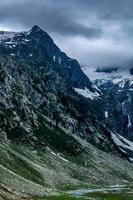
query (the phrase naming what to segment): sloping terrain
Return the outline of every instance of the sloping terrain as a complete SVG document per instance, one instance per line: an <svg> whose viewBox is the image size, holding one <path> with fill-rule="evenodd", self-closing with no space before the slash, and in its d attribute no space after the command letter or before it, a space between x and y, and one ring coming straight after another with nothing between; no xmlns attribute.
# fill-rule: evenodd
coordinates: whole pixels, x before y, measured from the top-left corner
<svg viewBox="0 0 133 200"><path fill-rule="evenodd" d="M36 196L57 195L60 191L64 191L79 188L100 187L105 185L126 184L130 184L133 179L133 172L132 174L133 166L129 162L110 153L105 153L92 146L88 143L81 140L80 139L78 143L74 138L69 139L68 135L68 141L76 143L80 150L81 146L85 149L87 153L83 152L77 156L71 156L65 153L65 154L58 151L53 151L52 149L48 148L44 151L36 149L32 146L13 144L8 141L1 142L0 149L0 169L1 173L0 174L1 190L5 190L4 195L7 195L6 199L11 199L11 195L9 198L7 193L11 193L16 196L23 197L32 198ZM3 192L0 192L2 197Z"/></svg>

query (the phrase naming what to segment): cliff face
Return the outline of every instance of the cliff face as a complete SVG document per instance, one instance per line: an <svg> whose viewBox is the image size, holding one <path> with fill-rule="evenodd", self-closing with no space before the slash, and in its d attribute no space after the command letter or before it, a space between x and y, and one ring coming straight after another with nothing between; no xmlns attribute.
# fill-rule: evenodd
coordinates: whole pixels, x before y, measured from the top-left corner
<svg viewBox="0 0 133 200"><path fill-rule="evenodd" d="M70 128L70 132L74 134L80 134L84 137L89 137L86 134L85 127L89 126L89 122L86 120L92 121L93 115L95 108L89 109L91 102L76 93L74 88L82 89L86 88L92 94L97 92L90 81L82 71L77 61L67 57L54 43L48 34L37 26L34 26L30 31L19 33L9 33L1 32L1 39L0 47L1 57L1 114L2 116L1 127L7 134L10 139L17 139L17 137L22 140L26 140L30 137L32 138L42 122L41 123L40 115L47 117L49 122L55 121L57 127L59 122L65 128ZM84 125L84 131L81 130ZM90 115L91 109L92 113Z"/></svg>
<svg viewBox="0 0 133 200"><path fill-rule="evenodd" d="M44 31L37 26L34 26L31 30L27 32L17 33L11 33L6 37L2 36L1 41L2 50L6 52L7 55L10 55L18 60L22 62L26 62L31 68L36 68L36 69L41 71L45 71L45 64L51 63L49 64L53 65L53 67L70 85L70 86L82 88L86 87L90 89L91 89L91 83L84 73L82 71L79 64L76 60L70 58L58 48L50 36Z"/></svg>
<svg viewBox="0 0 133 200"><path fill-rule="evenodd" d="M114 100L106 96L112 95L112 97L117 98L112 92L116 92L115 87L112 87L111 94L103 88L92 84L90 81L82 71L77 61L70 58L58 48L48 34L37 26L35 26L28 32L15 33L1 32L0 34L1 38L0 47L1 56L0 61L1 75L0 79L1 83L0 85L1 89L0 95L1 117L0 127L7 135L9 139L19 142L21 141L30 143L39 146L42 144L49 145L49 141L52 146L54 141L50 142L47 137L47 133L44 138L42 130L46 122L57 128L61 127L67 129L70 134L73 134L85 139L104 151L116 152L120 153L120 149L113 139L110 131L106 129L106 125L114 134L118 133L119 125L114 117L110 118L104 115L105 111L108 116L108 110L115 107L111 104L112 100L119 108L119 104ZM121 152L124 156L132 158L132 150L131 151L127 150L124 154ZM112 125L113 124L114 129L111 129ZM107 118L111 120L107 122ZM119 134L123 135L120 131Z"/></svg>

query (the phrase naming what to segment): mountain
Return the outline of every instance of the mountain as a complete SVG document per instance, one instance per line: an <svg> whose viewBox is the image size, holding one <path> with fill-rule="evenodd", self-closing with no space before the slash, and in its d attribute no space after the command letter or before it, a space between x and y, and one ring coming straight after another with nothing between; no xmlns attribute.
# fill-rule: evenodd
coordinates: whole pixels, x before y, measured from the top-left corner
<svg viewBox="0 0 133 200"><path fill-rule="evenodd" d="M132 142L120 132L118 133L108 125L107 118L109 114L106 106L107 92L101 85L91 82L83 72L79 64L76 60L70 58L57 47L49 35L38 26L34 26L30 31L17 33L0 31L0 172L0 198L5 199L10 199L39 198L46 195L58 195L56 194L71 189L91 187L95 185L101 187L101 185L120 184L128 184L133 180L133 176L132 172L133 168L132 161L133 157ZM111 103L109 100L109 109L112 110ZM114 91L114 86L111 91Z"/></svg>
<svg viewBox="0 0 133 200"><path fill-rule="evenodd" d="M27 32L17 33L11 33L3 32L0 34L2 50L3 50L5 54L10 55L16 59L19 59L19 61L24 62L26 61L29 66L29 67L36 68L41 71L41 69L44 70L43 64L44 66L46 62L50 62L54 65L53 66L64 79L66 79L69 84L76 88L82 88L86 87L90 89L91 89L91 83L84 73L82 71L79 64L76 60L70 58L57 47L50 36L44 31L37 26L34 26L31 30Z"/></svg>
<svg viewBox="0 0 133 200"><path fill-rule="evenodd" d="M133 77L130 72L131 68L116 68L118 69L116 70L109 70L111 69L116 69L115 67L110 67L112 68L105 67L107 68L101 68L93 72L94 73L94 77L93 82L98 88L101 92L102 98L102 102L104 106L103 110L104 112L105 121L106 127L114 133L115 133L115 137L113 137L114 142L119 146L119 149L132 155L133 155L133 151L132 153L133 147L133 110L132 106L133 102ZM88 78L89 76L89 71L88 73Z"/></svg>

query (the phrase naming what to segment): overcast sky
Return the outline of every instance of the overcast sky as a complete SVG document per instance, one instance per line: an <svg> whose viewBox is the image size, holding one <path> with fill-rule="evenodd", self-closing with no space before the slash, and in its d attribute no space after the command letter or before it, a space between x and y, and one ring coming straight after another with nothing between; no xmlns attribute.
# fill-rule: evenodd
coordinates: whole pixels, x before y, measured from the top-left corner
<svg viewBox="0 0 133 200"><path fill-rule="evenodd" d="M26 30L30 29L34 25L38 25L50 34L54 40L62 50L64 50L68 55L77 59L85 66L113 65L122 64L127 60L133 59L133 0L5 0L0 3L0 29L20 31L21 30Z"/></svg>

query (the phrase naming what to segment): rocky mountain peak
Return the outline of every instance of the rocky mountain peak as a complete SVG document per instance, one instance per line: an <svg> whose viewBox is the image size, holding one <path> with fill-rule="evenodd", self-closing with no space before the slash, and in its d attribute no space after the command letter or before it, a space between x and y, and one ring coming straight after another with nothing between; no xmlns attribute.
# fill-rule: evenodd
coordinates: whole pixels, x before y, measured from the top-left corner
<svg viewBox="0 0 133 200"><path fill-rule="evenodd" d="M52 42L52 38L42 29L37 25L34 25L31 29L30 31L26 32L26 36L27 34L30 35L37 35L35 34L39 35L38 34L42 36L44 36L44 34L46 38L46 36L49 37L49 40L50 38Z"/></svg>
<svg viewBox="0 0 133 200"><path fill-rule="evenodd" d="M2 36L1 41L0 50L5 52L8 55L20 61L25 61L27 62L29 66L43 69L45 68L44 63L48 60L57 72L68 82L71 87L76 88L85 89L85 87L91 90L91 92L95 90L91 87L91 83L89 79L83 72L78 61L68 57L64 52L62 52L54 42L52 38L43 30L38 26L36 24L30 31L11 34L7 34L4 38L4 40ZM42 65L43 62L43 67Z"/></svg>
<svg viewBox="0 0 133 200"><path fill-rule="evenodd" d="M32 31L36 31L34 32L39 31L43 31L38 25L34 25L31 30Z"/></svg>

